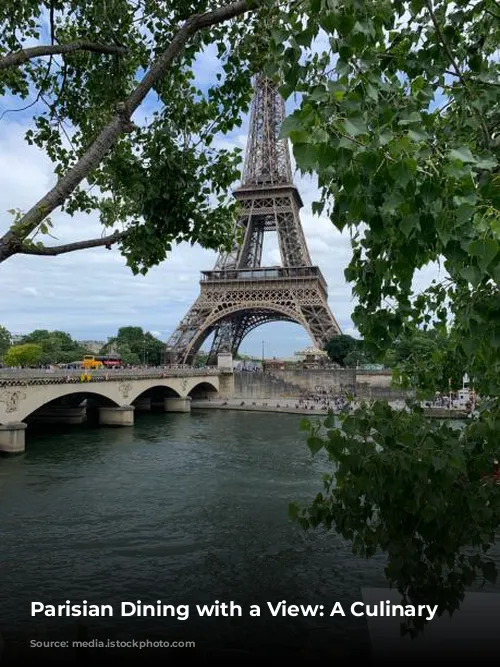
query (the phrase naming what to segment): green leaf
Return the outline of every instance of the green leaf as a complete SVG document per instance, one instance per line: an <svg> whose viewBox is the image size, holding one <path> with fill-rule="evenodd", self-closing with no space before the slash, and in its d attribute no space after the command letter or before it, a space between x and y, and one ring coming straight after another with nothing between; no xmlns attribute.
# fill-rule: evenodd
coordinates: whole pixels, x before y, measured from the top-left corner
<svg viewBox="0 0 500 667"><path fill-rule="evenodd" d="M305 418L302 418L300 422L299 427L301 431L309 431L311 427L311 423L309 419Z"/></svg>
<svg viewBox="0 0 500 667"><path fill-rule="evenodd" d="M482 275L480 269L476 266L466 266L462 268L459 272L462 277L470 283L473 287L477 287L481 281Z"/></svg>
<svg viewBox="0 0 500 667"><path fill-rule="evenodd" d="M464 163L475 163L476 160L468 147L459 147L461 148L450 150L449 152L449 156L451 159L458 160Z"/></svg>
<svg viewBox="0 0 500 667"><path fill-rule="evenodd" d="M316 146L312 144L306 144L296 144L292 147L297 164L302 171L308 171L314 168L318 159L318 151Z"/></svg>
<svg viewBox="0 0 500 667"><path fill-rule="evenodd" d="M392 140L394 135L390 132L385 132L380 134L378 138L379 140L380 145L383 146L387 144Z"/></svg>
<svg viewBox="0 0 500 667"><path fill-rule="evenodd" d="M477 257L479 266L484 270L486 269L491 262L496 256L499 250L499 245L497 241L491 238L485 238L487 239L477 240L472 242L469 247L469 253L473 256Z"/></svg>
<svg viewBox="0 0 500 667"><path fill-rule="evenodd" d="M310 132L303 130L291 130L289 133L289 138L292 144L301 143L310 143L312 138Z"/></svg>
<svg viewBox="0 0 500 667"><path fill-rule="evenodd" d="M408 136L413 140L411 141L420 142L425 141L428 139L428 135L421 131L411 129L411 130L408 131Z"/></svg>
<svg viewBox="0 0 500 667"><path fill-rule="evenodd" d="M467 203L465 203L460 205L457 209L456 215L457 221L460 224L470 221L470 220L474 213L475 209L474 207Z"/></svg>
<svg viewBox="0 0 500 667"><path fill-rule="evenodd" d="M491 170L498 166L498 162L494 157L483 157L479 158L475 161L476 167L482 169L487 170Z"/></svg>
<svg viewBox="0 0 500 667"><path fill-rule="evenodd" d="M313 214L317 215L321 215L324 209L324 202L320 201L321 202L313 202L311 206Z"/></svg>
<svg viewBox="0 0 500 667"><path fill-rule="evenodd" d="M324 446L324 442L322 438L313 435L308 438L307 441L308 446L312 454L314 455L320 451Z"/></svg>
<svg viewBox="0 0 500 667"><path fill-rule="evenodd" d="M343 124L346 132L351 135L355 137L361 135L365 135L369 133L364 121L362 118L350 118L344 120Z"/></svg>
<svg viewBox="0 0 500 667"><path fill-rule="evenodd" d="M293 114L284 119L280 129L279 138L287 138L292 131L298 131L303 130L303 122L297 114Z"/></svg>
<svg viewBox="0 0 500 667"><path fill-rule="evenodd" d="M378 101L378 92L376 88L370 84L368 82L366 89L367 94L369 98L375 101L375 102Z"/></svg>
<svg viewBox="0 0 500 667"><path fill-rule="evenodd" d="M433 456L432 459L433 468L437 471L442 470L445 466L445 460L439 457Z"/></svg>
<svg viewBox="0 0 500 667"><path fill-rule="evenodd" d="M405 126L411 124L417 123L421 123L422 122L422 118L419 112L411 112L410 114L406 114L400 119L398 124L402 126Z"/></svg>
<svg viewBox="0 0 500 667"><path fill-rule="evenodd" d="M407 239L410 235L414 230L418 231L420 227L419 222L419 215L414 214L403 217L400 224L400 227L404 234Z"/></svg>
<svg viewBox="0 0 500 667"><path fill-rule="evenodd" d="M311 41L312 41L313 35L311 30L306 30L304 31L295 35L295 40L299 45L304 46L306 47L310 45Z"/></svg>

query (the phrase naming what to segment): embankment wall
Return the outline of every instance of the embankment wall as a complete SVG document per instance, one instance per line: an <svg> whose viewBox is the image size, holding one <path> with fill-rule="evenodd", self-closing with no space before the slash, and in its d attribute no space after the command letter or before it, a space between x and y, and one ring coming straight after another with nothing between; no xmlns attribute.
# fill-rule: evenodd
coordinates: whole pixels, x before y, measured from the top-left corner
<svg viewBox="0 0 500 667"><path fill-rule="evenodd" d="M301 370L297 369L261 373L243 372L235 373L235 387L234 396L244 398L267 398L271 399L287 397L299 397L308 394L324 394L333 395L341 393L353 393L360 398L366 398L394 400L404 398L409 394L391 387L391 372L376 372L356 371L356 369Z"/></svg>

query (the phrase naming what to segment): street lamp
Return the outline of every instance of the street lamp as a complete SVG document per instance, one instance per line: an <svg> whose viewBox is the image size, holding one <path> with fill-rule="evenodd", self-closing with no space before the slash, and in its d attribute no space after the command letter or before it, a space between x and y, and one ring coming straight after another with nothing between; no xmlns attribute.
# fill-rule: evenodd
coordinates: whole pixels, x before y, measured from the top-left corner
<svg viewBox="0 0 500 667"><path fill-rule="evenodd" d="M265 341L262 341L262 363L264 363L265 357Z"/></svg>

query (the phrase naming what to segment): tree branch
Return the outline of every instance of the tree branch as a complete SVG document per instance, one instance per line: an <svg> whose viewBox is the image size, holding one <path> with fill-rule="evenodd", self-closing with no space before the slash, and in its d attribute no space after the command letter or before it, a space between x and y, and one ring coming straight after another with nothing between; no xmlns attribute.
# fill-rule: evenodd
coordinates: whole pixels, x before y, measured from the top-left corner
<svg viewBox="0 0 500 667"><path fill-rule="evenodd" d="M237 0L230 4L205 13L191 16L183 25L167 47L146 73L142 80L126 100L117 104L115 116L102 130L77 163L62 176L53 188L32 207L0 240L0 263L16 252L11 250L24 239L53 211L62 204L77 187L100 163L104 157L114 146L121 135L131 130L130 116L135 112L155 83L164 77L173 62L182 51L190 37L202 29L225 21L243 14L260 6L262 0Z"/></svg>
<svg viewBox="0 0 500 667"><path fill-rule="evenodd" d="M56 256L62 254L95 247L105 246L109 249L111 245L116 243L126 237L130 233L130 229L122 232L116 232L111 235L100 238L66 244L58 246L44 247L29 246L21 244L16 254L21 254L43 256Z"/></svg>
<svg viewBox="0 0 500 667"><path fill-rule="evenodd" d="M471 91L446 40L443 35L433 8L432 0L426 0L427 7L438 38L442 45L458 78L466 91L470 99L473 100L474 96ZM485 138L487 147L490 145L490 136L484 119L480 112L476 110Z"/></svg>
<svg viewBox="0 0 500 667"><path fill-rule="evenodd" d="M60 55L70 53L77 51L87 51L104 54L111 54L118 55L127 53L127 48L116 45L107 45L95 43L84 40L76 40L65 44L42 45L25 49L10 53L0 59L0 70L2 70L17 66L31 59L48 55Z"/></svg>

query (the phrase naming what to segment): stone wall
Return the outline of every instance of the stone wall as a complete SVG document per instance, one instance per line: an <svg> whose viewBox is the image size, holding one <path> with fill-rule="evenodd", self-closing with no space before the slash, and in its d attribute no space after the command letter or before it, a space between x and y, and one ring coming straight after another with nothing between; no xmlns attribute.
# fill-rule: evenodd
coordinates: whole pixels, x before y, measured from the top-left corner
<svg viewBox="0 0 500 667"><path fill-rule="evenodd" d="M354 393L361 398L400 399L406 396L405 392L391 388L391 375L387 372L358 372L354 369L304 370L299 369L267 372L241 372L235 373L235 397L248 398L270 398L297 397L307 394L321 393L336 394L343 392Z"/></svg>
<svg viewBox="0 0 500 667"><path fill-rule="evenodd" d="M391 371L364 371L358 370L356 373L356 391L357 395L363 398L367 398L393 400L403 399L411 395L412 393L391 387L392 376Z"/></svg>

